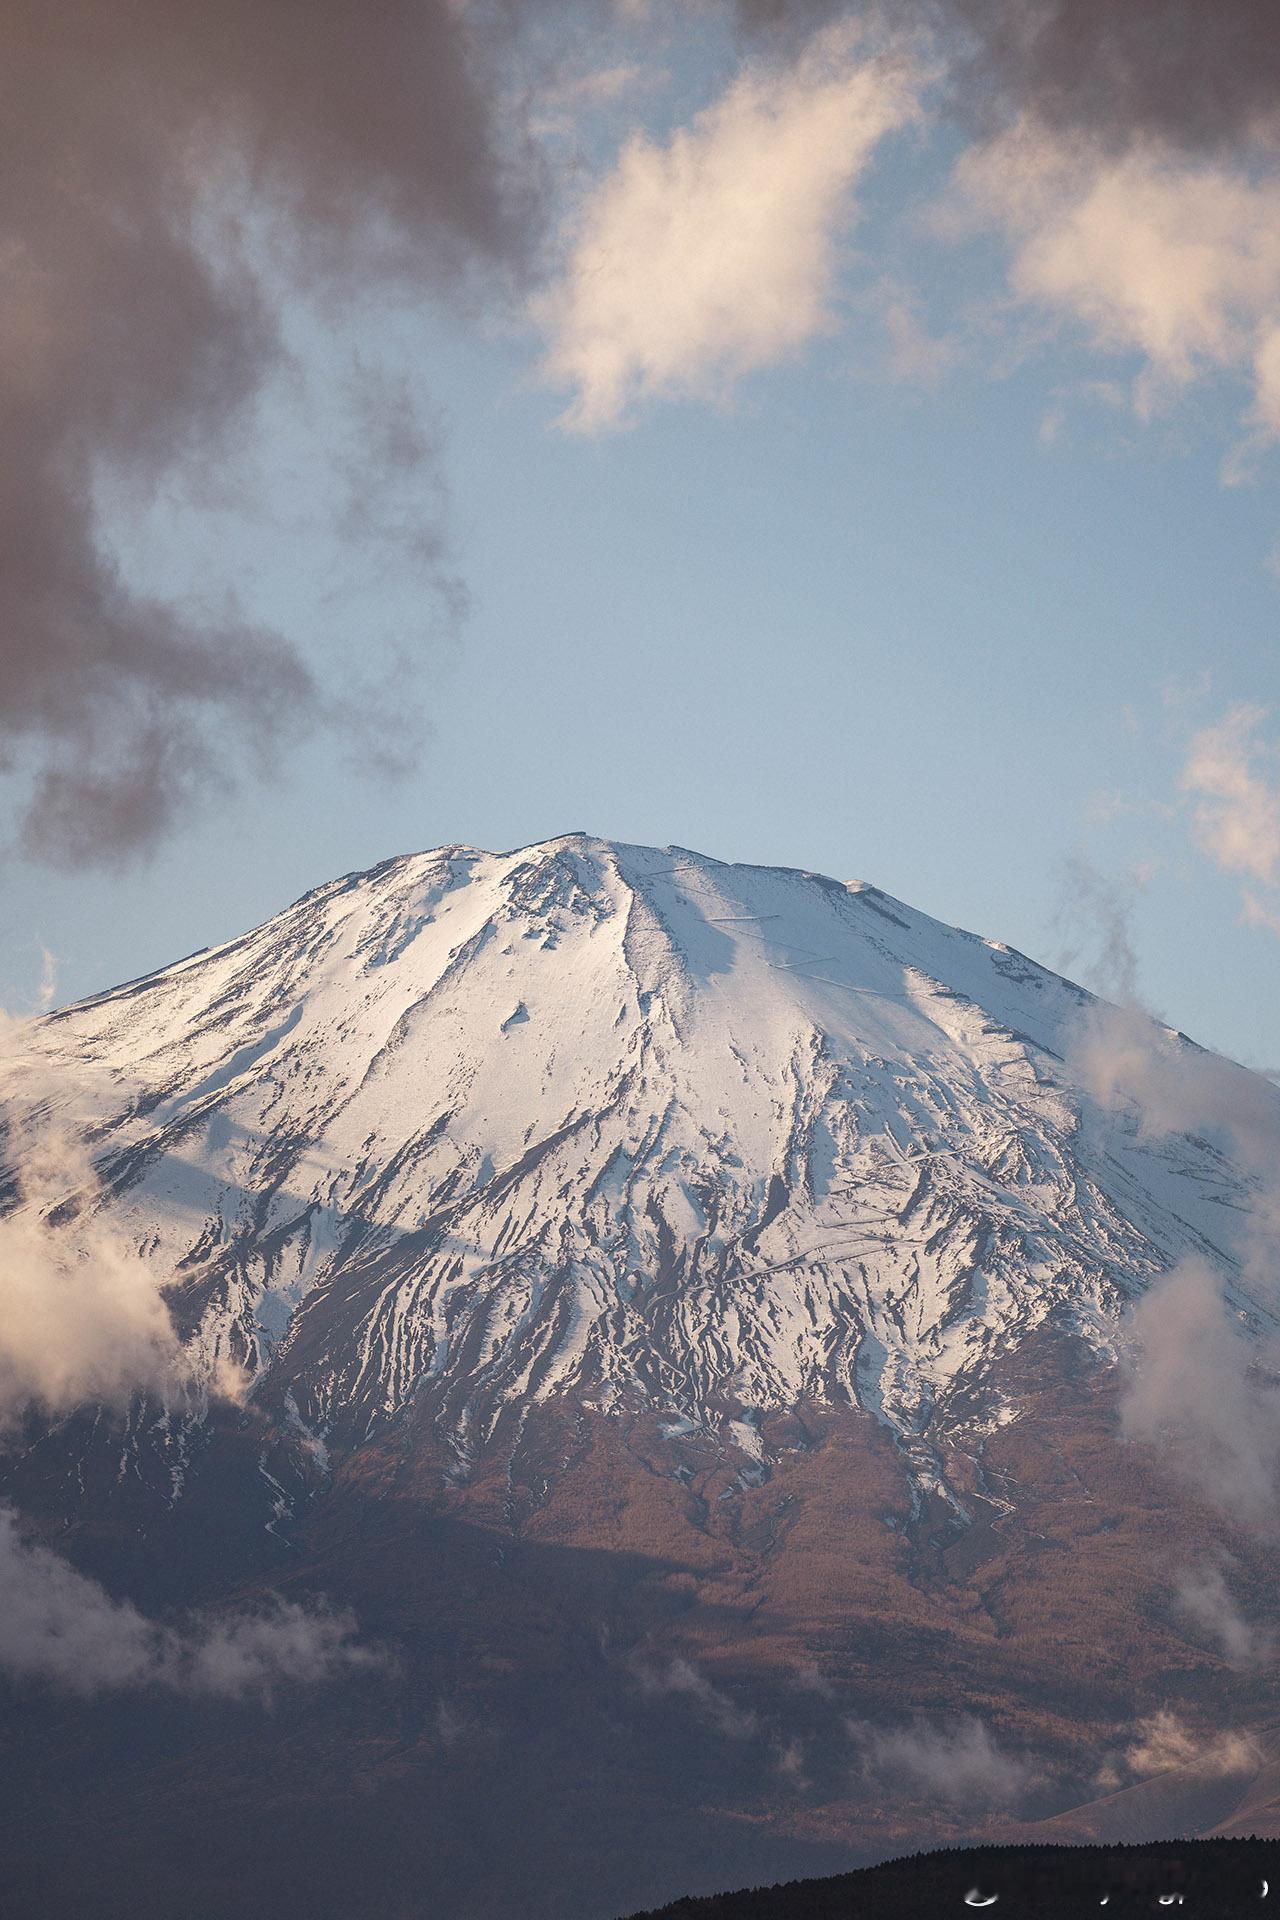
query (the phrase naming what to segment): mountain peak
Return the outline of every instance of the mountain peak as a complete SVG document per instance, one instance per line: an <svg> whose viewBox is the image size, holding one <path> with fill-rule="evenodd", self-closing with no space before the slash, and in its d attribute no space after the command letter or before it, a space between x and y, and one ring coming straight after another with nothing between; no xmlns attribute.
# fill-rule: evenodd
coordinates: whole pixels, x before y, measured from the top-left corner
<svg viewBox="0 0 1280 1920"><path fill-rule="evenodd" d="M1202 1151L1160 1159L1089 1103L1067 1064L1087 994L1005 946L949 927L863 883L572 834L501 854L456 845L405 856L317 889L247 936L40 1022L34 1044L66 1085L93 1070L89 1131L112 1208L136 1247L177 1285L182 1317L211 1369L231 1359L313 1433L361 1429L424 1405L464 1453L531 1402L569 1393L604 1413L637 1406L732 1437L753 1472L767 1466L761 1420L806 1401L854 1402L886 1425L919 1476L938 1478L937 1436L962 1398L968 1421L1005 1419L993 1359L1053 1318L1107 1349L1123 1299L1161 1264L1208 1240L1206 1221L1230 1177Z"/></svg>

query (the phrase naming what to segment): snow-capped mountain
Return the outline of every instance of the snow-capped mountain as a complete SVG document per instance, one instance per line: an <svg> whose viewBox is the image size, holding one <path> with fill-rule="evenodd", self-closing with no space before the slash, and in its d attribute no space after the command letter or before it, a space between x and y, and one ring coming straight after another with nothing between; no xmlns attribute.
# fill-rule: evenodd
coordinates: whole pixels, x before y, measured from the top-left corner
<svg viewBox="0 0 1280 1920"><path fill-rule="evenodd" d="M355 1439L415 1405L448 1440L460 1475L502 1419L560 1395L603 1415L644 1405L673 1433L711 1430L740 1451L747 1474L767 1460L767 1414L805 1402L860 1405L890 1428L918 1483L938 1482L938 1435L963 1427L978 1433L1012 1417L993 1364L1051 1319L1109 1353L1125 1297L1190 1247L1220 1259L1222 1207L1240 1204L1243 1182L1204 1141L1152 1144L1090 1102L1070 1065L1092 1002L1085 992L999 943L952 929L862 884L571 835L503 856L456 846L397 860L322 887L246 937L44 1019L5 1103L13 1141L28 1139L61 1105L88 1137L103 1185L87 1209L105 1210L154 1267L204 1364L234 1359L316 1450L335 1432Z"/></svg>
<svg viewBox="0 0 1280 1920"><path fill-rule="evenodd" d="M449 1920L601 1920L685 1893L835 1871L934 1841L1277 1831L1274 1540L1205 1502L1161 1450L1125 1438L1127 1368L1113 1366L1126 1303L1189 1250L1211 1264L1244 1322L1268 1323L1231 1256L1257 1196L1224 1137L1153 1129L1105 1094L1098 1042L1117 1039L1170 1069L1210 1060L1183 1038L1123 1015L1001 944L953 930L865 885L572 836L504 856L448 847L326 885L243 939L7 1033L0 1063L0 1260L49 1262L61 1339L92 1361L85 1326L111 1340L112 1276L155 1315L164 1288L162 1366L95 1403L91 1363L0 1445L0 1495L45 1542L57 1598L78 1568L106 1639L158 1619L180 1639L229 1609L280 1620L279 1597L333 1611L389 1657L266 1713L133 1689L111 1704L0 1687L0 1882L14 1912L81 1912L113 1883L131 1920L188 1912L197 1861L209 1916L397 1919L423 1902ZM1280 1093L1245 1075L1254 1120ZM67 1303L96 1272L97 1319Z"/></svg>

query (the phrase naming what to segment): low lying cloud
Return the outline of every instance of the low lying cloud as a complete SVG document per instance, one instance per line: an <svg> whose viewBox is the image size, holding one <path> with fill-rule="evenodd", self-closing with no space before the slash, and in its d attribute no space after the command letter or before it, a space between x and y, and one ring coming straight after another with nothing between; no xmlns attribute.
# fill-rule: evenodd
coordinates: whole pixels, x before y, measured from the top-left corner
<svg viewBox="0 0 1280 1920"><path fill-rule="evenodd" d="M457 1748L478 1745L496 1738L495 1729L473 1710L455 1698L443 1696L437 1704L434 1720L436 1735L442 1747L450 1752Z"/></svg>
<svg viewBox="0 0 1280 1920"><path fill-rule="evenodd" d="M129 1602L117 1600L47 1547L25 1538L14 1509L0 1505L0 1670L13 1677L81 1695L153 1686L191 1695L232 1700L268 1700L280 1686L317 1685L380 1663L380 1654L355 1640L356 1624L351 1615L277 1600L266 1611L198 1614L179 1627L162 1625L148 1618Z"/></svg>
<svg viewBox="0 0 1280 1920"><path fill-rule="evenodd" d="M1227 1274L1203 1254L1189 1254L1153 1282L1126 1319L1128 1380L1119 1411L1125 1437L1159 1448L1164 1459L1188 1484L1234 1519L1263 1532L1273 1527L1280 1465L1280 1396L1273 1376L1280 1370L1280 1346L1252 1330L1230 1297ZM1073 904L1102 928L1105 983L1124 995L1120 1005L1096 1001L1080 1016L1068 1055L1074 1079L1105 1111L1128 1116L1141 1139L1153 1144L1180 1134L1216 1142L1239 1171L1241 1191L1234 1246L1247 1291L1268 1311L1280 1308L1280 1270L1276 1258L1276 1231L1280 1221L1280 1094L1268 1079L1196 1046L1153 1019L1137 999L1137 971L1118 898L1106 889L1076 883Z"/></svg>
<svg viewBox="0 0 1280 1920"><path fill-rule="evenodd" d="M17 1205L0 1220L0 1431L33 1410L50 1417L63 1416L85 1402L122 1410L138 1391L153 1391L170 1400L202 1392L238 1399L245 1383L236 1368L224 1360L207 1379L197 1380L190 1355L177 1337L156 1271L143 1260L101 1204L100 1182L88 1153L70 1129L49 1124L24 1146L5 1174L17 1193Z"/></svg>
<svg viewBox="0 0 1280 1920"><path fill-rule="evenodd" d="M1121 1403L1121 1430L1129 1439L1154 1446L1181 1477L1225 1513L1257 1530L1273 1526L1280 1461L1280 1397L1272 1377L1280 1365L1276 1343L1253 1333L1229 1299L1226 1274L1202 1255L1188 1255L1155 1281L1130 1313L1127 1325L1130 1379ZM1104 1107L1134 1113L1142 1136L1153 1141L1180 1133L1222 1137L1251 1188L1251 1210L1239 1214L1236 1247L1246 1284L1265 1307L1280 1302L1274 1235L1280 1204L1276 1154L1280 1141L1280 1099L1269 1082L1168 1032L1136 1007L1112 1008L1098 1005L1083 1019L1073 1058L1082 1083Z"/></svg>
<svg viewBox="0 0 1280 1920"><path fill-rule="evenodd" d="M139 1391L153 1392L170 1402L198 1403L210 1395L239 1400L246 1382L227 1356L201 1362L177 1337L158 1273L129 1241L113 1214L86 1142L92 1100L92 1075L53 1074L29 1043L30 1023L0 1014L0 1201L7 1209L0 1217L0 1435L30 1411L55 1419L86 1403L122 1411Z"/></svg>
<svg viewBox="0 0 1280 1920"><path fill-rule="evenodd" d="M725 1737L736 1740L752 1739L760 1730L759 1716L752 1711L741 1709L695 1665L682 1657L677 1657L662 1669L651 1668L637 1662L632 1666L642 1691L653 1696L667 1695L682 1696L690 1700L708 1722Z"/></svg>
<svg viewBox="0 0 1280 1920"><path fill-rule="evenodd" d="M864 1775L939 1799L956 1808L972 1809L1010 1806L1035 1785L1036 1773L1028 1761L1003 1749L983 1721L975 1716L964 1716L941 1726L920 1718L903 1728L887 1731L856 1720L847 1721L847 1730L859 1750Z"/></svg>
<svg viewBox="0 0 1280 1920"><path fill-rule="evenodd" d="M168 1393L186 1376L183 1353L155 1275L105 1218L91 1214L96 1178L86 1156L64 1141L46 1140L42 1149L28 1157L21 1173L21 1205L0 1221L0 1428L32 1407L47 1415L65 1414L85 1400L120 1408L141 1388ZM49 1217L76 1191L89 1197L75 1223L54 1224Z"/></svg>
<svg viewBox="0 0 1280 1920"><path fill-rule="evenodd" d="M574 228L564 275L533 307L549 343L543 369L548 382L574 392L562 423L574 431L593 432L623 424L642 401L665 397L728 393L744 374L780 361L834 326L839 243L853 220L852 189L880 140L915 116L921 77L908 54L875 50L847 23L817 35L792 63L749 63L721 98L664 143L638 132L626 143L614 167L589 191Z"/></svg>
<svg viewBox="0 0 1280 1920"><path fill-rule="evenodd" d="M1277 1479L1280 1474L1280 1392L1258 1368L1258 1350L1225 1301L1221 1276L1204 1260L1192 1257L1181 1262L1153 1285L1131 1312L1132 1378L1121 1403L1121 1429L1126 1438L1160 1448L1183 1478L1217 1506L1252 1527L1265 1530L1275 1525Z"/></svg>
<svg viewBox="0 0 1280 1920"><path fill-rule="evenodd" d="M1262 1760L1261 1750L1252 1736L1241 1731L1219 1731L1198 1735L1173 1713L1165 1710L1137 1722L1131 1744L1123 1751L1123 1764L1131 1775L1142 1778L1186 1768L1217 1776L1229 1776L1254 1771Z"/></svg>
<svg viewBox="0 0 1280 1920"><path fill-rule="evenodd" d="M797 1738L775 1740L773 1747L774 1765L779 1776L789 1787L801 1793L809 1787L805 1743Z"/></svg>
<svg viewBox="0 0 1280 1920"><path fill-rule="evenodd" d="M1232 1596L1221 1568L1209 1563L1181 1571L1177 1579L1174 1591L1175 1610L1193 1627L1211 1640L1229 1663L1239 1667L1252 1667L1271 1656L1271 1639L1246 1619Z"/></svg>
<svg viewBox="0 0 1280 1920"><path fill-rule="evenodd" d="M1228 1134L1244 1168L1262 1178L1268 1171L1268 1154L1280 1139L1280 1098L1267 1078L1195 1045L1157 1021L1137 1003L1122 1005L1095 1004L1079 1021L1070 1056L1082 1085L1108 1110L1130 1109L1143 1137L1152 1140L1171 1133L1217 1131Z"/></svg>

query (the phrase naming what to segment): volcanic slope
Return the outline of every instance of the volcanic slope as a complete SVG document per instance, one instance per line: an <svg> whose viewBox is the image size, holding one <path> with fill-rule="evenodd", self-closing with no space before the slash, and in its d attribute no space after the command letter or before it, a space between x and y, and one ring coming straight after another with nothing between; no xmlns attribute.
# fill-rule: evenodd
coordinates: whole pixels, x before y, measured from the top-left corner
<svg viewBox="0 0 1280 1920"><path fill-rule="evenodd" d="M367 1435L413 1403L448 1440L460 1476L503 1419L565 1394L593 1412L648 1406L674 1430L713 1430L763 1469L765 1415L804 1403L862 1406L891 1432L917 1486L942 1490L937 1439L961 1423L977 1438L1017 1412L995 1387L992 1362L1051 1321L1108 1355L1124 1300L1187 1250L1224 1262L1222 1221L1248 1201L1247 1183L1203 1140L1144 1141L1131 1118L1106 1116L1083 1094L1070 1064L1092 1013L1088 994L1005 946L943 925L862 884L571 835L503 856L455 846L395 861L322 887L246 937L43 1020L4 1089L11 1146L56 1122L88 1138L103 1186L78 1198L89 1220L104 1207L165 1283L205 1374L232 1360L315 1444Z"/></svg>
<svg viewBox="0 0 1280 1920"><path fill-rule="evenodd" d="M427 1909L444 1920L604 1920L689 1893L836 1872L919 1845L1001 1838L1152 1838L1168 1831L1278 1831L1276 1646L1274 1543L1238 1527L1121 1431L1124 1305L1188 1251L1213 1263L1243 1324L1268 1330L1231 1251L1256 1195L1221 1141L1144 1130L1136 1113L1098 1106L1082 1065L1115 1016L1080 989L999 944L946 927L865 885L572 836L506 855L447 847L324 886L245 938L3 1035L0 1205L60 1245L64 1273L108 1250L147 1262L185 1340L191 1379L5 1433L0 1490L47 1545L162 1621L290 1599L348 1609L384 1661L290 1696L287 1712L124 1689L88 1700L0 1676L0 1893L14 1913L396 1920ZM1188 1570L1248 1621L1230 1644L1179 1598ZM1168 1063L1205 1061L1188 1040L1126 1021Z"/></svg>

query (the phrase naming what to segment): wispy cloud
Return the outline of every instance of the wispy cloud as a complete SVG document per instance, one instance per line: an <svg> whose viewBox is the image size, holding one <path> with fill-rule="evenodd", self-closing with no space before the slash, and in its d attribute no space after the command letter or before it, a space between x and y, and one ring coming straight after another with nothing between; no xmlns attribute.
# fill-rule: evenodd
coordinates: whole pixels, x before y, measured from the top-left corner
<svg viewBox="0 0 1280 1920"><path fill-rule="evenodd" d="M1245 922L1280 936L1280 757L1275 745L1261 737L1267 714L1262 707L1244 704L1232 708L1222 719L1197 733L1191 742L1182 774L1182 790L1195 798L1195 828L1201 845L1218 867L1256 883L1242 892L1242 916Z"/></svg>
<svg viewBox="0 0 1280 1920"><path fill-rule="evenodd" d="M0 239L5 261L0 421L8 451L0 494L0 762L21 781L19 840L30 855L76 863L147 851L192 801L244 771L270 768L291 740L338 715L295 639L246 615L228 578L202 582L206 607L137 590L119 564L102 504L108 486L145 499L191 470L226 475L270 376L287 363L283 308L298 293L367 298L375 291L453 289L474 265L504 273L521 261L536 224L536 167L516 163L495 52L509 36L503 10L455 6L448 0L333 1L315 28L292 32L278 10L243 0L213 0L194 18L155 0L105 11L88 0L14 0L0 85ZM253 238L270 229L269 269Z"/></svg>
<svg viewBox="0 0 1280 1920"><path fill-rule="evenodd" d="M618 60L605 65L571 66L538 90L532 130L542 138L574 134L585 117L605 114L630 96L653 92L671 77L660 67L632 60Z"/></svg>
<svg viewBox="0 0 1280 1920"><path fill-rule="evenodd" d="M964 154L957 166L956 183L970 209L1002 230L1011 247L1010 288L1016 300L1077 324L1088 343L1103 353L1137 355L1142 363L1131 397L1139 414L1150 416L1198 380L1221 373L1237 377L1249 391L1244 410L1245 443L1262 446L1280 437L1280 170L1269 164L1187 155L1153 140L1135 141L1124 150L1026 118Z"/></svg>
<svg viewBox="0 0 1280 1920"><path fill-rule="evenodd" d="M735 1740L745 1740L754 1737L760 1730L759 1716L753 1711L741 1708L723 1691L715 1686L702 1670L685 1658L676 1657L660 1668L633 1661L633 1670L642 1691L650 1695L683 1697L692 1703L706 1721L725 1737Z"/></svg>
<svg viewBox="0 0 1280 1920"><path fill-rule="evenodd" d="M1272 1638L1247 1619L1231 1594L1221 1567L1207 1562L1182 1570L1174 1583L1175 1609L1191 1626L1208 1637L1231 1664L1242 1667L1254 1666L1271 1656Z"/></svg>
<svg viewBox="0 0 1280 1920"><path fill-rule="evenodd" d="M1081 862L1073 868L1069 900L1079 925L1093 924L1100 938L1097 983L1119 1002L1095 1001L1080 1015L1068 1056L1076 1081L1104 1110L1129 1116L1141 1139L1154 1143L1178 1134L1216 1137L1236 1160L1248 1204L1239 1211L1235 1254L1254 1297L1273 1310L1280 1302L1280 1277L1274 1261L1274 1232L1280 1217L1280 1096L1266 1079L1190 1043L1151 1017L1140 1002L1137 967L1123 894ZM1251 1528L1272 1526L1280 1455L1280 1400L1268 1376L1280 1361L1275 1345L1245 1326L1229 1292L1229 1276L1201 1254L1190 1254L1152 1282L1126 1319L1128 1379L1120 1408L1122 1432L1131 1440L1159 1448L1162 1458L1207 1499Z"/></svg>
<svg viewBox="0 0 1280 1920"><path fill-rule="evenodd" d="M1036 1773L1030 1761L1003 1748L980 1718L967 1714L942 1725L920 1718L898 1729L883 1729L858 1720L847 1721L847 1730L858 1749L862 1770L867 1776L942 1800L954 1807L969 1809L1012 1805L1035 1783Z"/></svg>
<svg viewBox="0 0 1280 1920"><path fill-rule="evenodd" d="M1061 860L1055 925L1064 943L1058 962L1064 971L1086 981L1097 992L1123 1004L1136 1004L1138 981L1138 962L1133 940L1131 921L1137 882L1131 878L1124 882L1103 873L1080 854L1072 854Z"/></svg>
<svg viewBox="0 0 1280 1920"><path fill-rule="evenodd" d="M150 1686L219 1698L268 1700L280 1686L319 1684L380 1663L384 1656L356 1640L356 1623L349 1614L276 1600L262 1611L203 1612L174 1627L151 1620L129 1602L112 1598L99 1583L81 1574L69 1561L24 1535L14 1509L0 1504L0 1668L10 1676L82 1695Z"/></svg>

